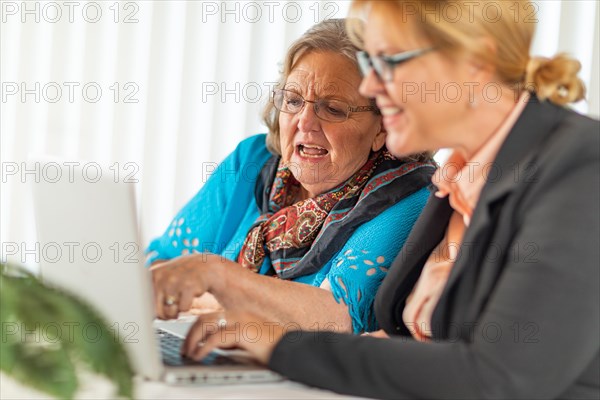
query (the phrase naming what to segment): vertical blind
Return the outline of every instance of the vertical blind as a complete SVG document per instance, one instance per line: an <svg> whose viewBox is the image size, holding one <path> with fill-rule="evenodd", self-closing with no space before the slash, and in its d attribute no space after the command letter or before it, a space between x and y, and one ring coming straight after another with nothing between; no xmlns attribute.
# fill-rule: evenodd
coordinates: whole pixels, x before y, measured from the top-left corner
<svg viewBox="0 0 600 400"><path fill-rule="evenodd" d="M244 138L266 130L260 119L260 112L278 75L280 64L289 44L311 26L324 19L346 17L349 1L117 1L2 1L1 52L1 138L2 188L0 195L2 260L16 261L35 268L36 256L27 250L35 249L36 238L31 195L31 181L45 178L25 164L32 154L51 154L65 160L98 163L103 174L112 174L120 179L135 182L144 242L162 232L175 212L200 188L216 165ZM549 56L559 51L569 52L583 63L581 75L588 88L588 100L575 105L580 112L600 116L599 81L599 8L596 1L543 0L536 2L533 16L539 21L532 54Z"/></svg>

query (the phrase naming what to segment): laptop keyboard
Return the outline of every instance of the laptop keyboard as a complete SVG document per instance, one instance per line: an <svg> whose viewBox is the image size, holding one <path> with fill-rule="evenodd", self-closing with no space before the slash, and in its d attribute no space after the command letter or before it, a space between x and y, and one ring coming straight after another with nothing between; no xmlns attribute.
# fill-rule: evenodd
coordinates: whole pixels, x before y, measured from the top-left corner
<svg viewBox="0 0 600 400"><path fill-rule="evenodd" d="M184 339L161 329L156 329L156 334L159 340L163 361L166 365L173 366L196 365L239 365L239 362L221 354L214 352L209 353L204 359L197 361L181 356L180 351Z"/></svg>

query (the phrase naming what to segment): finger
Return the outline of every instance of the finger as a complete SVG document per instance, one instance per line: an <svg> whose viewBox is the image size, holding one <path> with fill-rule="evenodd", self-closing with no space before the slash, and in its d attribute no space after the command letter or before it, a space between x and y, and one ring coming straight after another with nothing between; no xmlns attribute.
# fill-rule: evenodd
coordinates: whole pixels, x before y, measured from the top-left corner
<svg viewBox="0 0 600 400"><path fill-rule="evenodd" d="M194 323L193 323L185 337L181 347L180 352L182 355L187 354L187 350L189 342L196 340L197 335L195 331L202 328L199 328L202 321L202 317L198 317Z"/></svg>
<svg viewBox="0 0 600 400"><path fill-rule="evenodd" d="M159 284L162 280L162 276L163 276L162 270L158 269L158 268L162 266L164 264L159 264L159 265L152 267L149 268L150 273L153 286L155 286Z"/></svg>
<svg viewBox="0 0 600 400"><path fill-rule="evenodd" d="M165 299L163 290L161 290L155 285L154 289L155 307L156 314L157 318L162 319L164 319L163 307Z"/></svg>
<svg viewBox="0 0 600 400"><path fill-rule="evenodd" d="M164 304L162 310L163 310L163 314L166 318L164 319L176 319L179 313L177 302L174 302L176 303L170 305Z"/></svg>
<svg viewBox="0 0 600 400"><path fill-rule="evenodd" d="M214 341L210 341L210 343L204 342L198 342L197 347L196 345L188 355L187 353L187 357L196 361L200 361L205 358L208 354L214 350L217 346Z"/></svg>
<svg viewBox="0 0 600 400"><path fill-rule="evenodd" d="M221 305L211 293L207 292L198 297L195 297L192 306L193 308L204 309L204 308L209 309L221 309L222 307Z"/></svg>
<svg viewBox="0 0 600 400"><path fill-rule="evenodd" d="M157 265L150 270L152 271L151 275L152 279L155 302L155 309L157 318L162 319L166 319L167 317L164 309L166 297L165 298L167 291L165 285L166 280L163 278L164 274L160 271L155 270L167 263L163 263Z"/></svg>
<svg viewBox="0 0 600 400"><path fill-rule="evenodd" d="M378 330L375 336L378 338L388 339L391 337L383 330Z"/></svg>
<svg viewBox="0 0 600 400"><path fill-rule="evenodd" d="M372 332L370 336L372 337L381 338L389 338L389 337L385 332L385 331L381 329L381 330L376 331Z"/></svg>
<svg viewBox="0 0 600 400"><path fill-rule="evenodd" d="M221 312L225 310L221 309L216 309L196 308L189 308L191 309L187 312L190 314L196 316L212 313L217 312Z"/></svg>
<svg viewBox="0 0 600 400"><path fill-rule="evenodd" d="M180 295L178 307L179 307L179 311L186 311L190 310L191 307L194 300L194 296L193 292L189 289L185 288L187 289L183 289Z"/></svg>
<svg viewBox="0 0 600 400"><path fill-rule="evenodd" d="M162 312L162 316L166 319L173 319L178 317L179 311L178 303L179 303L180 294L172 289L168 287L164 287L162 291L164 300L161 307Z"/></svg>
<svg viewBox="0 0 600 400"><path fill-rule="evenodd" d="M197 346L205 340L205 336L211 333L211 330L217 330L216 320L222 318L222 314L212 313L199 316L187 335L182 346L182 354L191 355Z"/></svg>
<svg viewBox="0 0 600 400"><path fill-rule="evenodd" d="M201 360L207 356L211 352L216 348L226 349L229 348L237 347L238 343L235 339L235 335L223 335L223 329L218 328L215 332L206 337L202 345L200 346L196 346L193 352L190 354L191 358L197 361Z"/></svg>
<svg viewBox="0 0 600 400"><path fill-rule="evenodd" d="M167 263L165 262L160 262L162 263L153 264L149 267L149 271L152 272L156 271L156 270L161 268Z"/></svg>

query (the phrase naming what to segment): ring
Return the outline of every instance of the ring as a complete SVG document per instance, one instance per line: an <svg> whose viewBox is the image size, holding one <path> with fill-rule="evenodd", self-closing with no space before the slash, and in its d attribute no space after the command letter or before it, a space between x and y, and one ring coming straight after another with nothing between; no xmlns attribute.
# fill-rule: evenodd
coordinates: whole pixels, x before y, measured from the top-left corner
<svg viewBox="0 0 600 400"><path fill-rule="evenodd" d="M227 322L225 318L222 318L217 321L217 326L220 328L225 328L227 324Z"/></svg>
<svg viewBox="0 0 600 400"><path fill-rule="evenodd" d="M176 297L171 295L170 295L165 298L164 303L165 305L170 306L174 305L176 302Z"/></svg>

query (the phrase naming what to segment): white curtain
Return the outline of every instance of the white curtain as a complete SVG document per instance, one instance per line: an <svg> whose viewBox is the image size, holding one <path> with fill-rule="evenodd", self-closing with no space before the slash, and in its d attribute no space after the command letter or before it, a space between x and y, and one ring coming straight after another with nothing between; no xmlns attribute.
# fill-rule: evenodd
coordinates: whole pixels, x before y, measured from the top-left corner
<svg viewBox="0 0 600 400"><path fill-rule="evenodd" d="M2 189L0 195L2 258L23 263L35 268L35 257L23 250L34 248L36 240L29 183L37 177L35 172L27 172L25 163L31 154L51 154L70 161L93 161L102 165L102 173L137 181L136 187L145 242L162 232L175 212L200 188L210 172L244 137L264 131L259 115L278 73L279 65L288 45L310 26L326 18L345 17L350 3L343 1L71 1L2 1L1 54L1 137ZM600 113L598 91L599 8L595 0L573 1L543 0L537 2L535 10L521 10L523 16L532 11L539 22L533 53L545 56L564 50L580 59L583 65L581 76L588 86L588 100L577 105L578 111L598 117Z"/></svg>

